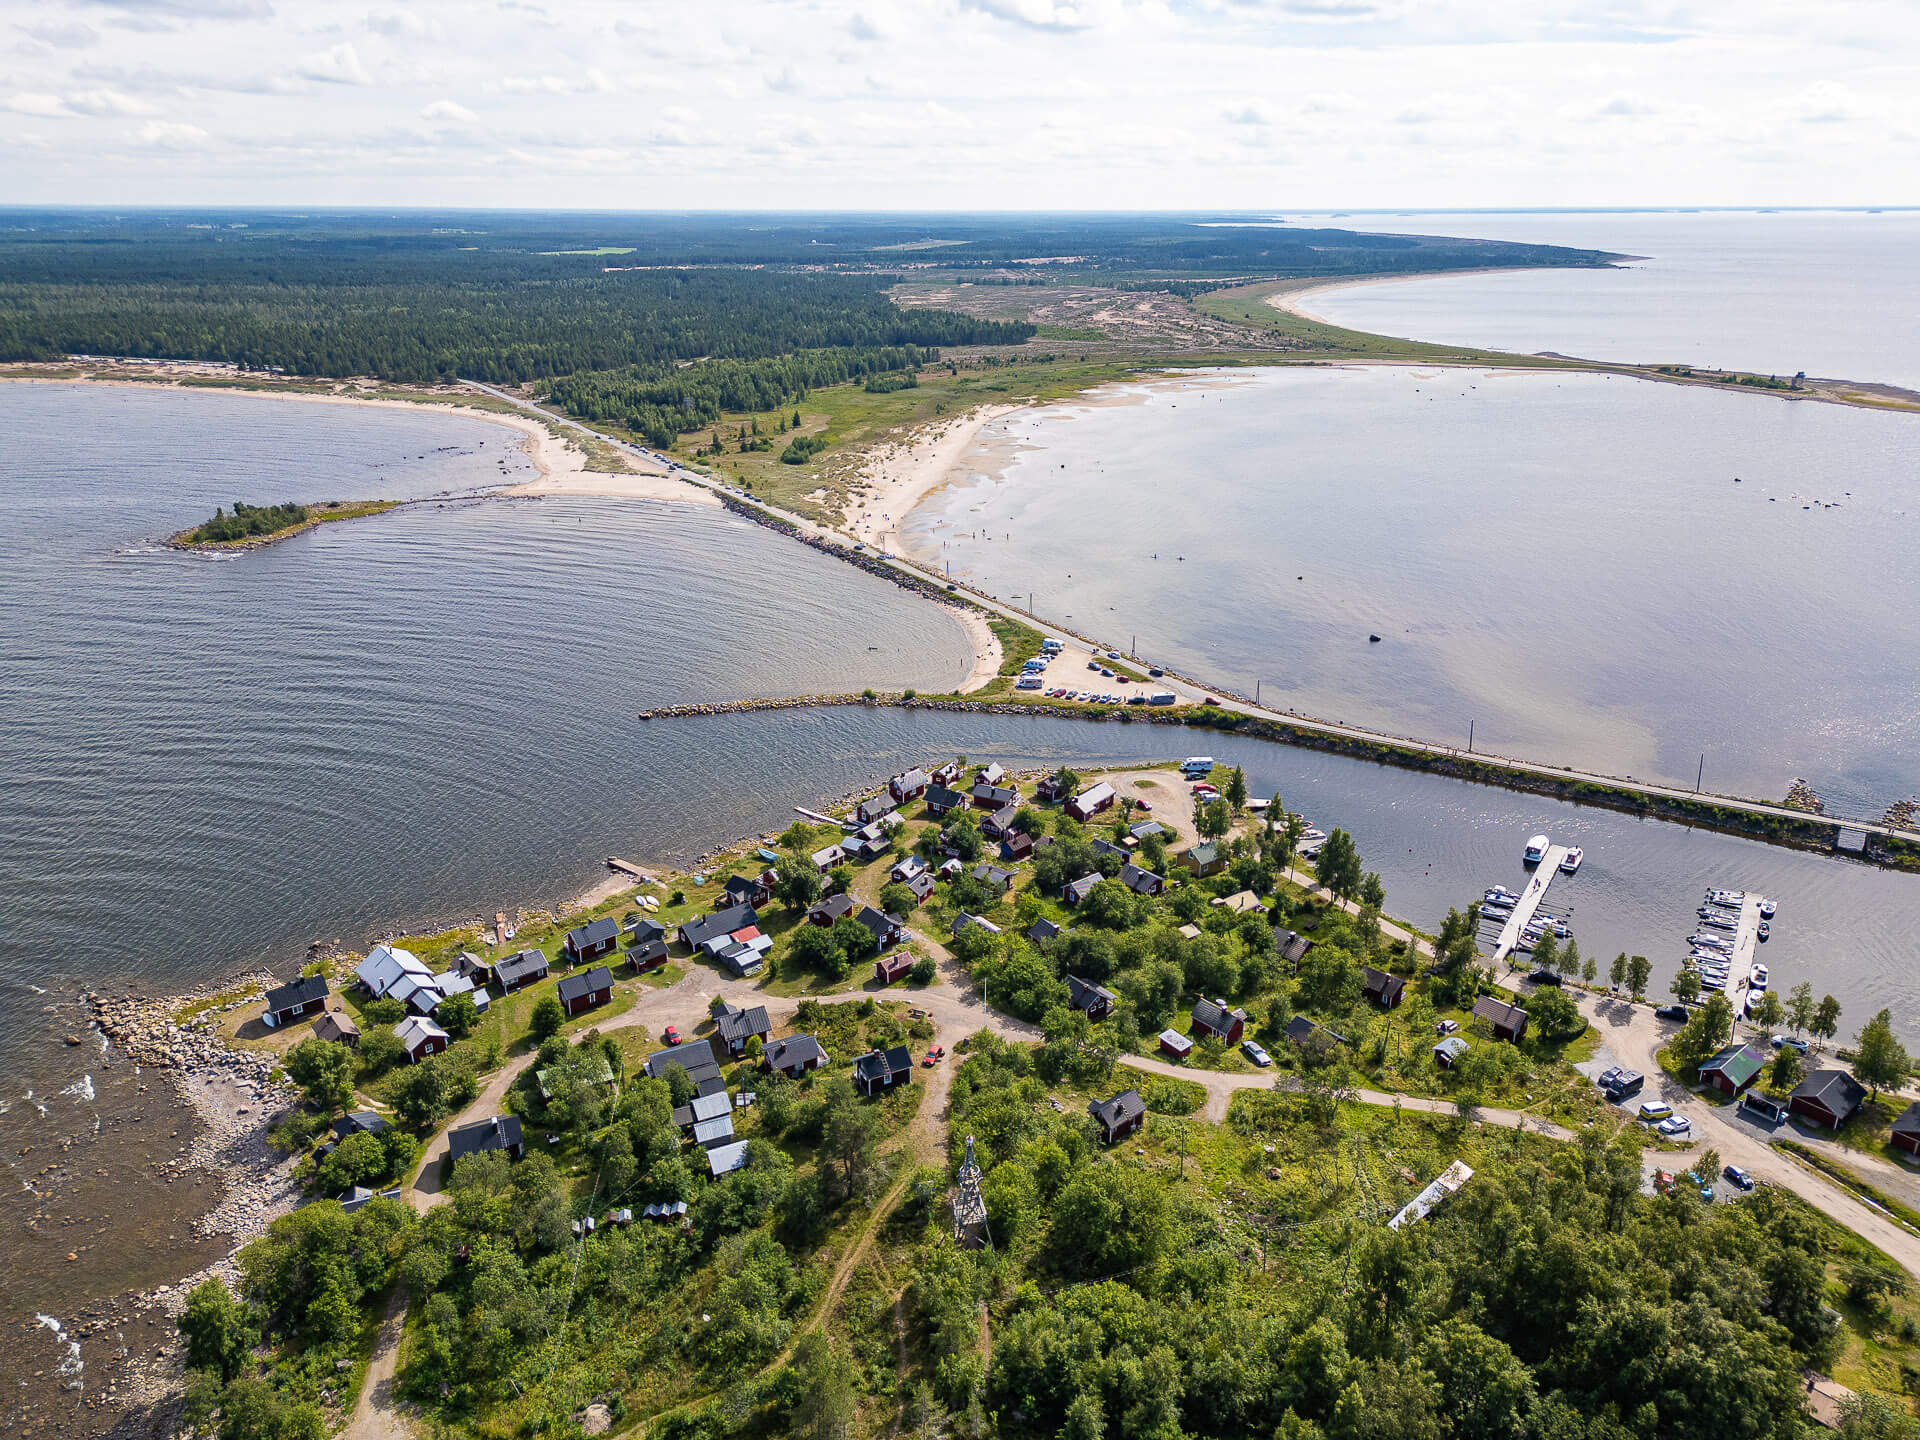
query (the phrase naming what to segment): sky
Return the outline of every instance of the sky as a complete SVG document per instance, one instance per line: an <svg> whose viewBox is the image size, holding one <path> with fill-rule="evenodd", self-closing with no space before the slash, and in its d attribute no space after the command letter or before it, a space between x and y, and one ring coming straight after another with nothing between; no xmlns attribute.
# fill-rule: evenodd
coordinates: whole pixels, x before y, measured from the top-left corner
<svg viewBox="0 0 1920 1440"><path fill-rule="evenodd" d="M1 203L513 206L624 209L1268 209L1477 206L1899 204L1920 202L1920 6L1913 0L1524 0L676 0L428 0L408 5L269 0L0 0Z"/></svg>

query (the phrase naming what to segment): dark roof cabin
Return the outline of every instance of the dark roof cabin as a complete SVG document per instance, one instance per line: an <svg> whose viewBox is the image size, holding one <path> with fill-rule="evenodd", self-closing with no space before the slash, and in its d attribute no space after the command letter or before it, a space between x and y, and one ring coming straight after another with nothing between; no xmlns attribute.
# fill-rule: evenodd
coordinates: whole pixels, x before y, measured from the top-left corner
<svg viewBox="0 0 1920 1440"><path fill-rule="evenodd" d="M578 975L566 977L557 982L556 989L561 1005L570 1017L610 1001L613 981L610 971L604 966L597 966Z"/></svg>
<svg viewBox="0 0 1920 1440"><path fill-rule="evenodd" d="M1895 1148L1916 1156L1920 1156L1920 1100L1910 1104L1892 1124L1890 1142Z"/></svg>
<svg viewBox="0 0 1920 1440"><path fill-rule="evenodd" d="M637 974L657 969L665 965L669 957L669 948L664 938L654 938L643 941L637 941L630 945L625 952L627 963Z"/></svg>
<svg viewBox="0 0 1920 1440"><path fill-rule="evenodd" d="M764 1006L745 1008L727 1004L716 1014L713 1041L716 1051L724 1050L727 1055L737 1058L744 1052L751 1037L758 1036L764 1043L771 1030L768 1014Z"/></svg>
<svg viewBox="0 0 1920 1440"><path fill-rule="evenodd" d="M1128 1089L1105 1101L1093 1100L1088 1103L1088 1112L1101 1127L1105 1143L1111 1144L1139 1130L1144 1122L1147 1107L1136 1089Z"/></svg>
<svg viewBox="0 0 1920 1440"><path fill-rule="evenodd" d="M864 1096L871 1096L910 1082L912 1078L912 1060L909 1050L903 1046L873 1051L856 1059L853 1066L853 1082L857 1091Z"/></svg>
<svg viewBox="0 0 1920 1440"><path fill-rule="evenodd" d="M692 917L680 925L679 933L682 943L696 949L710 939L731 934L742 929L759 924L754 906L740 904L702 916Z"/></svg>
<svg viewBox="0 0 1920 1440"><path fill-rule="evenodd" d="M1070 974L1065 977L1069 992L1070 1006L1085 1013L1089 1019L1096 1022L1108 1016L1117 1000L1114 993L1094 983Z"/></svg>
<svg viewBox="0 0 1920 1440"><path fill-rule="evenodd" d="M593 920L568 932L563 943L563 948L573 965L611 954L619 942L619 929L617 921L612 916L604 916Z"/></svg>
<svg viewBox="0 0 1920 1440"><path fill-rule="evenodd" d="M943 816L967 803L967 796L944 785L933 785L925 793L925 802L929 813L935 817Z"/></svg>
<svg viewBox="0 0 1920 1440"><path fill-rule="evenodd" d="M1525 1036L1529 1017L1528 1012L1518 1006L1491 996L1483 996L1475 1002L1471 1012L1474 1017L1488 1020L1495 1040L1517 1041Z"/></svg>
<svg viewBox="0 0 1920 1440"><path fill-rule="evenodd" d="M862 906L855 919L872 934L880 949L884 951L897 944L905 937L904 918L893 915L871 906Z"/></svg>
<svg viewBox="0 0 1920 1440"><path fill-rule="evenodd" d="M518 1117L509 1115L492 1117L469 1125L451 1129L448 1133L450 1162L457 1163L462 1157L496 1150L503 1151L514 1159L520 1159L524 1151L522 1123Z"/></svg>
<svg viewBox="0 0 1920 1440"><path fill-rule="evenodd" d="M1369 1000L1387 1009L1395 1008L1402 1002L1406 983L1405 979L1369 966L1363 966L1363 992Z"/></svg>
<svg viewBox="0 0 1920 1440"><path fill-rule="evenodd" d="M742 905L752 907L768 903L770 896L769 887L757 876L750 877L735 874L729 877L724 886L716 908L725 908Z"/></svg>
<svg viewBox="0 0 1920 1440"><path fill-rule="evenodd" d="M838 920L855 914L856 902L850 894L842 893L826 897L814 903L808 910L806 916L809 923L819 926L830 926Z"/></svg>
<svg viewBox="0 0 1920 1440"><path fill-rule="evenodd" d="M1203 998L1196 1002L1191 1012L1192 1030L1196 1037L1204 1033L1224 1044L1237 1044L1242 1038L1247 1017L1243 1010L1229 1008L1224 1001Z"/></svg>
<svg viewBox="0 0 1920 1440"><path fill-rule="evenodd" d="M1866 1097L1866 1089L1846 1071L1828 1068L1812 1072L1792 1092L1789 1099L1789 1110L1829 1129L1836 1130L1854 1115Z"/></svg>
<svg viewBox="0 0 1920 1440"><path fill-rule="evenodd" d="M1054 941L1063 933L1061 927L1049 920L1041 918L1035 920L1026 932L1026 938L1036 946L1043 949Z"/></svg>
<svg viewBox="0 0 1920 1440"><path fill-rule="evenodd" d="M504 991L509 993L545 977L549 972L549 964L543 952L536 949L526 949L504 959L496 967L497 977Z"/></svg>
<svg viewBox="0 0 1920 1440"><path fill-rule="evenodd" d="M651 1078L666 1079L674 1067L684 1069L700 1094L710 1094L725 1088L725 1083L712 1047L707 1040L691 1039L649 1055L643 1063L644 1072Z"/></svg>
<svg viewBox="0 0 1920 1440"><path fill-rule="evenodd" d="M774 1042L763 1049L762 1060L767 1067L794 1078L809 1071L821 1068L829 1062L828 1054L815 1036L810 1034L795 1034Z"/></svg>
<svg viewBox="0 0 1920 1440"><path fill-rule="evenodd" d="M315 975L300 978L267 991L262 1019L268 1027L277 1027L324 1010L326 997L330 994L329 984L323 976Z"/></svg>

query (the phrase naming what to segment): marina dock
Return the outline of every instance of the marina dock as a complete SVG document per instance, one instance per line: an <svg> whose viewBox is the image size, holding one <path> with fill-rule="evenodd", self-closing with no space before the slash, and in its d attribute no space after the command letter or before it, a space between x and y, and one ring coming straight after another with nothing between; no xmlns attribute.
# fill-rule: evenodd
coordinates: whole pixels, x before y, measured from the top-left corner
<svg viewBox="0 0 1920 1440"><path fill-rule="evenodd" d="M1506 961L1513 953L1521 936L1545 897L1548 888L1571 847L1560 845L1549 845L1501 931L1493 955L1495 962Z"/></svg>
<svg viewBox="0 0 1920 1440"><path fill-rule="evenodd" d="M1744 1016L1747 997L1758 940L1758 927L1761 920L1760 907L1765 897L1750 891L1743 897L1728 976L1726 993L1736 1017Z"/></svg>

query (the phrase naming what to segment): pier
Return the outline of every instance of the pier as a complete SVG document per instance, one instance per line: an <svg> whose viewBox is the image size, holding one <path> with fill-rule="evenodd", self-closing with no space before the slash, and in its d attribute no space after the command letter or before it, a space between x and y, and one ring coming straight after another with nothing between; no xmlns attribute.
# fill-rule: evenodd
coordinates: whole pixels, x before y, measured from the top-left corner
<svg viewBox="0 0 1920 1440"><path fill-rule="evenodd" d="M1744 1016L1758 938L1758 927L1761 920L1760 907L1765 897L1749 890L1742 901L1731 961L1728 970L1727 996L1732 1003L1736 1019Z"/></svg>
<svg viewBox="0 0 1920 1440"><path fill-rule="evenodd" d="M657 878L640 867L617 857L609 856L606 863L610 870L630 876L644 883L654 883Z"/></svg>
<svg viewBox="0 0 1920 1440"><path fill-rule="evenodd" d="M1497 962L1507 960L1513 953L1520 938L1542 902L1562 860L1568 855L1570 847L1559 845L1549 845L1502 929L1495 947L1493 958Z"/></svg>

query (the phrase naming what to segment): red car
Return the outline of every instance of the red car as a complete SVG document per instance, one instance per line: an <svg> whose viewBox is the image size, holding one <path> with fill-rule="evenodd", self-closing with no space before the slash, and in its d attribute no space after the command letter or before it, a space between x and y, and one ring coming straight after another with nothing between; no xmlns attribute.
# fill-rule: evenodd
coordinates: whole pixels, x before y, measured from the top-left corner
<svg viewBox="0 0 1920 1440"><path fill-rule="evenodd" d="M663 1042L669 1045L677 1045L681 1043L681 1037L676 1026L669 1024L663 1032Z"/></svg>
<svg viewBox="0 0 1920 1440"><path fill-rule="evenodd" d="M923 1067L930 1068L937 1064L945 1056L944 1046L935 1045L924 1057L922 1063Z"/></svg>
<svg viewBox="0 0 1920 1440"><path fill-rule="evenodd" d="M1150 802L1144 799L1140 799L1135 801L1135 808L1143 812L1151 813L1153 808Z"/></svg>

